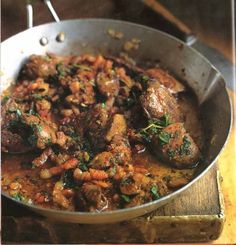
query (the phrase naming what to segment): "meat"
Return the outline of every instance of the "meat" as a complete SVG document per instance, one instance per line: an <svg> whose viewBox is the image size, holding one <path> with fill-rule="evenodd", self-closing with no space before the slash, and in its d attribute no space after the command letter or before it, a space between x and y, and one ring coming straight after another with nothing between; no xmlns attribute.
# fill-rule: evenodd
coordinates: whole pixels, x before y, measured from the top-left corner
<svg viewBox="0 0 236 245"><path fill-rule="evenodd" d="M80 122L81 122L79 126L83 125L84 131L83 129L83 134L87 135L88 138L90 142L93 142L94 150L97 151L104 149L106 144L104 136L108 126L110 114L108 109L107 108L103 108L103 104L98 104L86 113L84 114L83 118L81 118Z"/></svg>
<svg viewBox="0 0 236 245"><path fill-rule="evenodd" d="M108 206L108 201L107 199L102 192L101 187L91 183L84 183L82 187L82 193L83 193L85 198L90 206L90 211L101 211L105 210Z"/></svg>
<svg viewBox="0 0 236 245"><path fill-rule="evenodd" d="M1 132L1 149L3 152L18 153L25 153L33 149L32 148L29 144L28 145L25 141L21 136L6 129L3 129Z"/></svg>
<svg viewBox="0 0 236 245"><path fill-rule="evenodd" d="M97 75L96 80L96 82L99 92L103 95L107 97L110 97L115 96L118 94L119 90L119 81L117 77L111 72L108 74L107 74L103 72L99 72Z"/></svg>
<svg viewBox="0 0 236 245"><path fill-rule="evenodd" d="M186 131L182 123L174 123L164 128L162 132L157 137L153 137L152 143L152 147L157 154L160 154L164 161L166 161L170 163L174 166L178 168L190 168L194 166L199 162L200 152L198 147L195 143L191 137ZM157 148L160 151L156 151Z"/></svg>
<svg viewBox="0 0 236 245"><path fill-rule="evenodd" d="M25 64L21 72L21 75L25 77L27 77L27 79L37 79L35 78L40 77L44 78L50 75L54 75L57 73L56 68L56 66L55 59L51 58L48 56L35 55L31 55L29 58L28 62Z"/></svg>
<svg viewBox="0 0 236 245"><path fill-rule="evenodd" d="M106 151L102 152L96 155L89 165L90 166L95 169L105 169L110 167L112 162L113 154L111 152L107 152Z"/></svg>
<svg viewBox="0 0 236 245"><path fill-rule="evenodd" d="M114 159L115 163L123 165L130 162L132 158L131 154L131 150L130 145L128 140L125 136L119 135L118 134L114 136L111 141L107 148L107 150L111 152L114 156Z"/></svg>
<svg viewBox="0 0 236 245"><path fill-rule="evenodd" d="M161 85L156 81L152 82L150 82L148 87L146 91L140 96L140 102L144 110L144 111L148 118L157 119L159 119L165 115L169 115L170 117L171 122L180 122L181 120L181 113L179 109L178 104L174 96L169 93L169 92L165 87Z"/></svg>
<svg viewBox="0 0 236 245"><path fill-rule="evenodd" d="M153 69L149 69L146 71L148 76L149 75L152 78L159 80L157 81L159 82L168 89L170 93L176 94L180 92L182 92L186 90L185 86L177 80L166 71L160 68L151 68Z"/></svg>
<svg viewBox="0 0 236 245"><path fill-rule="evenodd" d="M118 134L121 135L125 134L125 133L127 129L126 121L125 120L124 115L119 114L115 114L113 117L111 125L109 130L108 131L106 135L106 139L109 143L111 141L114 136Z"/></svg>

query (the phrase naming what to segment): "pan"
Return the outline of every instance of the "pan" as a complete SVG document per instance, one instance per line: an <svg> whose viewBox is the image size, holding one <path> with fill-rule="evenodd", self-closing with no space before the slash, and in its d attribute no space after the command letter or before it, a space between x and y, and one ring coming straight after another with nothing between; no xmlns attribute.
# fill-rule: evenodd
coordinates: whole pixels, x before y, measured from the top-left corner
<svg viewBox="0 0 236 245"><path fill-rule="evenodd" d="M205 159L195 176L188 184L172 193L157 200L137 207L99 213L79 212L62 211L43 208L34 205L24 204L3 193L3 195L15 202L28 208L46 217L68 222L87 223L108 223L122 221L137 217L148 213L169 202L187 189L207 172L215 163L219 155L226 143L231 127L231 105L229 97L227 93L225 82L221 74L207 59L188 45L172 36L152 28L127 22L108 19L82 19L60 21L55 12L53 12L58 23L50 23L31 28L9 38L1 44L1 90L5 90L13 83L22 65L31 54L43 54L50 52L61 55L89 53L117 56L122 50L124 42L133 38L141 40L140 46L138 50L133 51L130 55L139 65L146 61L153 62L159 61L163 67L165 67L183 81L185 81L197 96L201 113L206 125L208 134L205 145L204 156ZM111 28L124 34L123 40L117 40L107 35L107 30ZM28 5L28 17L29 27L32 22L32 6ZM46 1L50 6L50 1Z"/></svg>

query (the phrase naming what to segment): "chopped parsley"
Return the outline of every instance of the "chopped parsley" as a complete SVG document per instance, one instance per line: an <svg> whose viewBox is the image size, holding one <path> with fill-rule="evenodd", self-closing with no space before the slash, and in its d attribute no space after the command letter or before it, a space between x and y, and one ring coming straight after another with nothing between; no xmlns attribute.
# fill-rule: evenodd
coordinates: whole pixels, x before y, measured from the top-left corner
<svg viewBox="0 0 236 245"><path fill-rule="evenodd" d="M126 203L128 203L132 200L131 199L129 196L122 194L121 197Z"/></svg>
<svg viewBox="0 0 236 245"><path fill-rule="evenodd" d="M86 163L85 162L81 162L80 164L79 162L79 168L83 171L87 171L88 169L88 167Z"/></svg>
<svg viewBox="0 0 236 245"><path fill-rule="evenodd" d="M188 139L187 136L184 136L183 141L183 143L180 147L179 151L180 155L189 155L190 153L189 146L190 148L191 143Z"/></svg>
<svg viewBox="0 0 236 245"><path fill-rule="evenodd" d="M101 107L104 108L106 108L106 103L101 103Z"/></svg>
<svg viewBox="0 0 236 245"><path fill-rule="evenodd" d="M64 188L73 188L77 185L76 184L74 180L73 173L73 169L68 169L70 170L66 170L63 175L62 178Z"/></svg>
<svg viewBox="0 0 236 245"><path fill-rule="evenodd" d="M169 115L165 114L167 115L165 115L159 119L152 119L147 122L149 123L147 127L142 129L141 130L139 133L144 140L150 143L153 136L156 135L160 135L160 137L159 137L164 143L168 143L171 136L168 134L160 130L162 130L162 129L170 124Z"/></svg>
<svg viewBox="0 0 236 245"><path fill-rule="evenodd" d="M158 193L158 189L156 185L153 185L150 190L150 191L152 195L154 200L156 200L160 198L160 194Z"/></svg>
<svg viewBox="0 0 236 245"><path fill-rule="evenodd" d="M10 96L4 96L1 101L2 103L3 104L4 104L9 100Z"/></svg>
<svg viewBox="0 0 236 245"><path fill-rule="evenodd" d="M21 193L17 193L11 196L13 197L13 198L18 201L24 201L22 202L26 201L26 199Z"/></svg>
<svg viewBox="0 0 236 245"><path fill-rule="evenodd" d="M165 144L169 143L169 142L171 138L171 134L168 133L164 131L161 131L158 136L160 141L161 141L161 144Z"/></svg>

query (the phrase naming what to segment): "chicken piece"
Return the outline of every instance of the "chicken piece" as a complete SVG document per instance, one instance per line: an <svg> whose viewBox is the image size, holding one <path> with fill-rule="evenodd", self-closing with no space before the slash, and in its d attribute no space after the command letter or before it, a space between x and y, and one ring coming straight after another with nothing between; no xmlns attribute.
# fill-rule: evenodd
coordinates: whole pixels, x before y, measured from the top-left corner
<svg viewBox="0 0 236 245"><path fill-rule="evenodd" d="M111 126L106 135L106 139L109 143L115 135L120 134L118 135L123 135L126 131L127 127L125 119L123 115L119 114L115 114L112 121Z"/></svg>
<svg viewBox="0 0 236 245"><path fill-rule="evenodd" d="M195 143L191 137L186 131L182 123L174 123L164 128L162 132L157 136L152 138L152 147L158 155L159 153L165 162L166 161L170 163L174 166L178 168L190 168L194 166L199 162L200 152L198 147Z"/></svg>
<svg viewBox="0 0 236 245"><path fill-rule="evenodd" d="M110 143L107 148L109 152L110 151L113 154L115 163L123 165L130 162L132 158L131 154L131 150L130 145L128 140L125 136L119 135L115 135L112 139Z"/></svg>
<svg viewBox="0 0 236 245"><path fill-rule="evenodd" d="M50 75L55 75L57 72L56 67L56 63L57 59L52 58L48 56L36 55L31 55L21 71L21 74L22 76L27 78L28 79L35 79L39 77L40 77L44 78L49 76Z"/></svg>
<svg viewBox="0 0 236 245"><path fill-rule="evenodd" d="M93 159L89 165L92 168L97 169L101 169L99 170L105 169L111 166L112 158L113 158L113 154L111 152L107 152L106 151L102 152L96 155Z"/></svg>
<svg viewBox="0 0 236 245"><path fill-rule="evenodd" d="M48 159L49 157L53 152L51 148L48 148L44 150L41 154L41 155L36 158L32 161L33 165L38 167L43 165Z"/></svg>
<svg viewBox="0 0 236 245"><path fill-rule="evenodd" d="M108 206L108 201L104 194L103 195L101 187L91 183L84 183L82 187L82 193L83 193L85 198L90 205L90 211L104 211Z"/></svg>
<svg viewBox="0 0 236 245"><path fill-rule="evenodd" d="M170 93L175 94L182 92L186 90L185 86L177 80L166 71L160 68L151 68L153 69L149 69L146 71L149 76L156 79L164 86L168 89Z"/></svg>
<svg viewBox="0 0 236 245"><path fill-rule="evenodd" d="M143 108L148 118L156 119L160 119L161 117L165 115L169 115L170 116L170 120L172 123L181 121L181 113L175 97L169 93L169 92L165 87L161 85L156 81L152 82L150 82L148 87L146 91L140 96L140 101Z"/></svg>

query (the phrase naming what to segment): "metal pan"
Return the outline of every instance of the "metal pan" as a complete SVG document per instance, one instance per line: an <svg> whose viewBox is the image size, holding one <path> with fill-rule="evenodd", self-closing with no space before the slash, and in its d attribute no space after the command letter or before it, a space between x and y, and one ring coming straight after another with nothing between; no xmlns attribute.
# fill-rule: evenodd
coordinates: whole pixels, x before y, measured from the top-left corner
<svg viewBox="0 0 236 245"><path fill-rule="evenodd" d="M113 211L98 213L61 211L43 208L33 205L24 204L15 200L3 193L3 195L22 205L31 209L36 212L48 217L68 222L89 223L104 223L121 221L140 216L152 211L165 204L188 188L208 171L216 161L227 140L231 126L231 106L229 97L225 86L225 82L222 76L210 62L199 53L181 41L171 36L157 30L128 22L105 19L85 19L81 20L69 20L56 23L51 23L31 28L16 35L8 39L1 44L1 68L2 72L1 83L1 89L3 90L13 83L22 65L31 54L45 54L45 52L51 52L62 55L71 54L79 54L88 52L97 53L101 53L107 55L117 55L121 52L124 41L134 38L140 39L141 43L139 49L129 54L139 63L159 60L162 66L166 67L179 78L187 82L195 93L198 99L201 112L206 124L206 129L208 133L205 150L205 160L200 169L192 181L183 187L174 192L155 201L136 207ZM107 33L109 27L124 34L122 41L111 38ZM62 31L65 35L65 41L58 41L58 35ZM46 42L42 45L42 38Z"/></svg>

